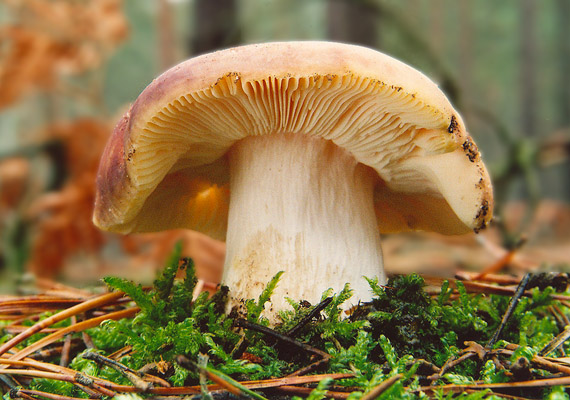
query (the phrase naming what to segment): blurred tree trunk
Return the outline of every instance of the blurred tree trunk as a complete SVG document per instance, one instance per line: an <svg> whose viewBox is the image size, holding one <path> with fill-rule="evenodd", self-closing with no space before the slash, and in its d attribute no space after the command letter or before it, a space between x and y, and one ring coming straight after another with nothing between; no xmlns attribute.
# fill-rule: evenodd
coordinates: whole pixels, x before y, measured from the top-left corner
<svg viewBox="0 0 570 400"><path fill-rule="evenodd" d="M165 70L174 64L176 60L175 49L175 36L173 30L174 24L172 16L172 11L170 3L168 0L159 0L158 22L159 62L160 71Z"/></svg>
<svg viewBox="0 0 570 400"><path fill-rule="evenodd" d="M536 66L537 52L535 28L536 4L535 0L521 0L520 31L520 37L521 41L520 48L520 62L521 114L522 132L525 136L529 137L536 134L536 115L537 111L536 96Z"/></svg>
<svg viewBox="0 0 570 400"><path fill-rule="evenodd" d="M380 48L378 30L379 17L378 12L378 7L374 8L368 6L362 1L338 0L329 0L327 12L327 32L329 40L358 44L370 47Z"/></svg>
<svg viewBox="0 0 570 400"><path fill-rule="evenodd" d="M444 12L446 8L443 3L443 0L430 0L431 7L429 13L429 34L430 38L429 41L437 55L440 56L445 53L447 47L444 29L445 27L445 17ZM422 17L416 11L422 11L417 3L415 7L416 13L414 20L418 20Z"/></svg>
<svg viewBox="0 0 570 400"><path fill-rule="evenodd" d="M570 1L566 0L558 0L554 9L557 14L557 23L558 53L559 57L558 62L558 85L557 102L559 109L558 113L560 126L565 127L570 127Z"/></svg>
<svg viewBox="0 0 570 400"><path fill-rule="evenodd" d="M554 9L557 14L556 22L557 26L558 50L558 65L557 92L555 96L558 108L557 112L558 116L558 126L564 129L570 129L570 1L566 0L558 0L555 5ZM566 182L570 181L570 172L567 167L562 173L561 181ZM570 186L566 186L566 198L570 200Z"/></svg>
<svg viewBox="0 0 570 400"><path fill-rule="evenodd" d="M473 26L472 22L473 8L473 2L469 0L460 0L459 3L458 20L460 25L459 48L460 85L463 93L468 93L472 90L473 74L473 56L474 52L473 45Z"/></svg>
<svg viewBox="0 0 570 400"><path fill-rule="evenodd" d="M218 49L232 46L240 43L241 36L239 27L238 16L238 0L196 0L195 5L194 38L191 42L190 54L200 54L212 51Z"/></svg>

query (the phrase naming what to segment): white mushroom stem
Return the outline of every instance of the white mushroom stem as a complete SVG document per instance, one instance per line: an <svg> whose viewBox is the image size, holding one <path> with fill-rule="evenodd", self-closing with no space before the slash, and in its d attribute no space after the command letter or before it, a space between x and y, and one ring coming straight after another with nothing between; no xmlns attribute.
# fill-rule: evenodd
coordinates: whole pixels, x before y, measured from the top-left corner
<svg viewBox="0 0 570 400"><path fill-rule="evenodd" d="M380 241L373 203L373 191L376 178L374 171L358 162L347 152L329 141L300 134L272 134L274 135L248 137L235 144L230 153L231 193L227 238L227 251L222 282L230 288L231 305L237 305L241 299L257 299L262 290L274 275L280 271L285 271L272 298L273 312L290 308L284 297L317 303L325 290L331 288L338 293L348 281L354 291L353 302L371 299L370 288L364 277L378 277L381 283L385 282Z"/></svg>

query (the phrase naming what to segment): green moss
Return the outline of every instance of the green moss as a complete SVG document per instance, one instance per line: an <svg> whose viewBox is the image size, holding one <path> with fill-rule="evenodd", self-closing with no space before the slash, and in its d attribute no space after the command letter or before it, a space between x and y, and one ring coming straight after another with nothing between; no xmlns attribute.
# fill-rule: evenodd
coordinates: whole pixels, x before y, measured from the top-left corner
<svg viewBox="0 0 570 400"><path fill-rule="evenodd" d="M374 280L368 280L375 297L372 302L353 309L348 317L343 311L343 303L350 299L352 292L347 284L339 294L326 291L322 296L324 309L302 327L297 327L317 306L290 300L291 310L279 313L283 322L274 328L277 333L286 334L296 327L294 339L331 355L327 366L315 372L349 372L355 376L334 383L354 388L349 399L359 399L386 379L401 374L401 378L378 398L426 399L419 388L427 382L420 365L433 365L440 367L451 358L459 356L466 340L484 344L493 335L510 300L504 296L468 294L459 281L455 292L446 281L437 297L429 297L424 290L424 280L414 274L407 276L395 276L383 287ZM106 356L129 344L133 350L118 361L135 370L152 363L165 361L171 366L161 376L175 386L199 384L199 369L213 371L228 379L255 380L287 375L314 362L314 353L285 346L273 337L248 329L240 330L235 327L233 318L225 314L227 288L222 288L210 299L204 293L192 302L192 295L196 282L192 260L179 260L180 250L178 245L170 260L150 290L128 280L112 277L104 279L108 286L126 292L141 309L136 317L117 321L107 321L87 331L99 352ZM521 299L497 347L505 345L504 340L520 344L510 361L523 357L529 360L561 330L548 308L553 304L551 288L542 291L535 289L532 297ZM468 382L480 379L487 383L505 382L512 378L490 360L480 361L476 357L464 361L444 374L437 384ZM78 354L69 367L87 375L98 376L122 384L129 384L123 375L108 367L102 367ZM245 301L248 322L268 326L262 312L279 280L280 273L271 280L259 298ZM85 394L69 384L37 379L29 387L79 398ZM310 399L320 399L331 382L322 382L311 394ZM494 398L484 392L454 397L463 399ZM184 356L198 367L178 364L179 355ZM550 398L563 398L564 392L548 389ZM451 399L447 394L437 393L432 398ZM244 351L249 353L251 362L239 357ZM180 269L185 271L183 278L176 278Z"/></svg>

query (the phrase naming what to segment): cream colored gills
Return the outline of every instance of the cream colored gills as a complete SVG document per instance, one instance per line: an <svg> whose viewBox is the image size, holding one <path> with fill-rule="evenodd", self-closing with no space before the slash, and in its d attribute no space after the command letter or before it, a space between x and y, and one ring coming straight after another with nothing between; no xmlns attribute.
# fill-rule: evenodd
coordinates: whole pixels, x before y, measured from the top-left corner
<svg viewBox="0 0 570 400"><path fill-rule="evenodd" d="M371 298L368 284L364 277L378 277L381 283L385 281L379 235L373 203L374 184L377 180L374 171L356 161L349 153L328 141L303 134L274 134L246 138L235 144L230 153L231 194L227 238L227 252L223 282L243 299L257 298L263 288L276 273L285 270L271 303L277 309L288 309L285 296L297 300L307 300L313 304L319 301L322 292L331 287L338 293L347 281L355 291L355 298L366 301Z"/></svg>

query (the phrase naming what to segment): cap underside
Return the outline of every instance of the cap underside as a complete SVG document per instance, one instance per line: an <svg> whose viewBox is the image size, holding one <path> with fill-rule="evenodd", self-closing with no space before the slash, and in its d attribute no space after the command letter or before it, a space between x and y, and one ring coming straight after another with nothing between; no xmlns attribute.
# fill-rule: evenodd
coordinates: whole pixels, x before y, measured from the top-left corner
<svg viewBox="0 0 570 400"><path fill-rule="evenodd" d="M490 218L492 201L489 178L476 147L466 132L461 120L434 84L418 72L380 53L354 46L308 43L296 45L311 58L293 72L277 75L271 71L261 72L260 61L250 60L256 53L252 46L247 46L249 53L236 58L235 48L192 60L164 74L146 89L117 128L104 156L114 161L103 162L99 178L99 195L94 221L103 228L119 232L150 231L178 228L198 230L219 238L224 238L229 203L228 168L225 155L234 143L247 136L292 133L317 137L332 141L378 173L375 200L380 231L388 232L416 229L452 234L481 229ZM218 59L217 69L227 68L226 73L210 78L207 85L188 78L214 59ZM343 52L347 55L337 73L331 73L332 66ZM386 76L372 74L374 58L377 70L394 72ZM328 59L320 73L317 60ZM265 48L264 58L279 44ZM226 65L220 67L220 58Z"/></svg>

